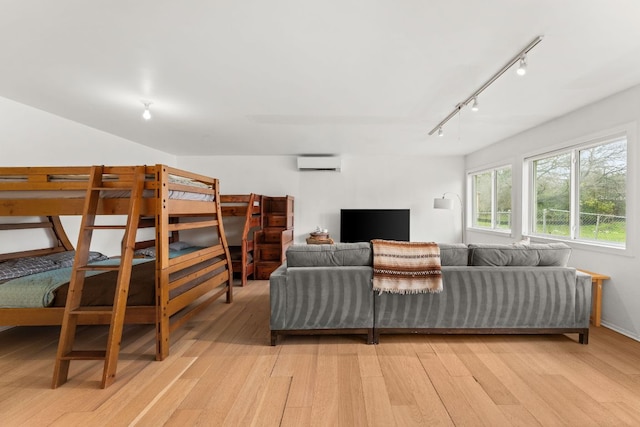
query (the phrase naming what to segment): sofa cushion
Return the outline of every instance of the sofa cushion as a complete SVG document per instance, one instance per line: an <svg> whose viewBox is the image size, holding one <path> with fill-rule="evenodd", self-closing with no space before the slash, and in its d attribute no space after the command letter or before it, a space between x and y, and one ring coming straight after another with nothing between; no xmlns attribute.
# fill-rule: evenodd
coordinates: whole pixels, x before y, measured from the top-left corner
<svg viewBox="0 0 640 427"><path fill-rule="evenodd" d="M563 243L535 244L526 245L520 244L506 245L508 244L469 244L469 265L474 266L557 266L566 267L571 253L571 248L567 245Z"/></svg>
<svg viewBox="0 0 640 427"><path fill-rule="evenodd" d="M370 243L366 242L361 242L357 243L339 243L328 245L293 245L288 248L286 253L287 263L288 267L305 267L328 266L372 266L372 256Z"/></svg>
<svg viewBox="0 0 640 427"><path fill-rule="evenodd" d="M453 244L445 243L438 244L440 250L441 266L468 266L469 252L467 245L462 243L455 243Z"/></svg>

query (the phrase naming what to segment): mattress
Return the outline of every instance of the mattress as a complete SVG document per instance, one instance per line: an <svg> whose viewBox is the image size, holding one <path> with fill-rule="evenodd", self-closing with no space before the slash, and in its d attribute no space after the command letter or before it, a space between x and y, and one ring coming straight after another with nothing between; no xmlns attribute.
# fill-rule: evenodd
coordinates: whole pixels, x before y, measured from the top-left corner
<svg viewBox="0 0 640 427"><path fill-rule="evenodd" d="M86 193L84 190L32 190L27 191L0 191L0 199L38 199L61 198L84 198ZM214 196L210 194L205 194L194 192L169 190L169 199L180 200L205 201L214 201ZM199 188L211 188L210 186L199 181L173 175L169 175L169 183L177 184ZM88 175L53 175L49 182L71 182L84 181L88 180ZM109 191L101 192L101 197L106 198L128 198L131 192L127 190L120 191ZM26 177L20 176L5 176L0 178L0 183L21 182L27 182ZM143 197L148 198L154 197L154 190L144 190ZM149 175L146 180L153 181L153 175ZM109 181L108 176L105 180Z"/></svg>

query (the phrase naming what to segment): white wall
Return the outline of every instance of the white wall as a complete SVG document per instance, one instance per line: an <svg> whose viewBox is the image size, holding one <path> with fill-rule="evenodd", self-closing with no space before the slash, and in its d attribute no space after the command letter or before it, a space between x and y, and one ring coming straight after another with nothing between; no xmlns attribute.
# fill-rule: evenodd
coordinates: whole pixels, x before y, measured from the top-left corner
<svg viewBox="0 0 640 427"><path fill-rule="evenodd" d="M640 275L640 265L637 258L640 239L640 234L637 226L639 217L638 172L640 165L638 158L638 124L640 117L640 85L612 96L467 156L465 166L468 171L503 164L511 164L513 168L513 209L514 227L512 236L508 236L483 232L468 231L468 241L499 242L519 240L521 235L522 199L522 166L524 158L530 155L581 142L586 142L596 137L606 135L622 128L628 130L628 159L627 240L628 250L624 251L591 247L574 243L570 262L572 266L612 276L610 281L605 282L603 295L602 324L640 341L640 287L637 282Z"/></svg>
<svg viewBox="0 0 640 427"><path fill-rule="evenodd" d="M175 156L153 149L19 103L0 97L0 141L1 147L0 166L64 166L102 164L110 165L163 164L174 166L176 161ZM22 237L26 235L21 233L20 238L0 238L0 252L10 252L32 248L33 241L38 242L38 236ZM118 254L120 242L117 236L96 233L92 243L92 249L98 250L110 255ZM76 243L79 224L79 217L68 217L61 219L72 243ZM141 121L141 126L148 124Z"/></svg>
<svg viewBox="0 0 640 427"><path fill-rule="evenodd" d="M244 194L252 192L270 196L291 195L295 197L295 243L303 243L310 232L318 226L329 229L330 236L339 242L339 216L341 208L407 208L411 210L411 241L460 242L461 225L458 201L454 211L433 210L433 198L439 197L445 192L463 193L463 157L449 157L405 156L391 157L387 156L343 157L341 172L311 171L298 172L295 156L212 156L208 157L179 157L177 167L220 178L221 194Z"/></svg>

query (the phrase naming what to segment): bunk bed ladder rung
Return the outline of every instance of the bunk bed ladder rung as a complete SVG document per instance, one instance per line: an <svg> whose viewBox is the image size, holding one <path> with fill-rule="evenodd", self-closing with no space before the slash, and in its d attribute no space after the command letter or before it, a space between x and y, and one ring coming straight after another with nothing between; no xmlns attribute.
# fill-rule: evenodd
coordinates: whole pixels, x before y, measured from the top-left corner
<svg viewBox="0 0 640 427"><path fill-rule="evenodd" d="M73 360L104 360L103 374L101 387L105 388L114 381L123 328L133 260L137 226L142 204L145 175L145 166L137 167L131 184L129 206L126 226L122 227L124 232L119 266L88 266L88 260L93 230L116 228L112 226L96 226L94 223L98 207L100 192L103 188L103 166L94 166L91 171L90 180L86 195L76 252L63 319L53 375L52 388L56 388L67 381L70 363ZM115 295L112 310L95 310L81 306L85 275L88 270L118 270ZM79 316L88 316L97 319L106 315L110 316L109 331L105 350L73 351Z"/></svg>
<svg viewBox="0 0 640 427"><path fill-rule="evenodd" d="M94 350L81 350L83 351L75 350L77 351L72 351L62 356L62 360L104 360L106 355L106 351Z"/></svg>
<svg viewBox="0 0 640 427"><path fill-rule="evenodd" d="M79 271L117 271L120 269L120 265L96 265L88 264L90 265L82 266L78 266L74 268Z"/></svg>
<svg viewBox="0 0 640 427"><path fill-rule="evenodd" d="M126 229L126 226L124 225L95 225L87 228L94 230L100 230L119 229Z"/></svg>

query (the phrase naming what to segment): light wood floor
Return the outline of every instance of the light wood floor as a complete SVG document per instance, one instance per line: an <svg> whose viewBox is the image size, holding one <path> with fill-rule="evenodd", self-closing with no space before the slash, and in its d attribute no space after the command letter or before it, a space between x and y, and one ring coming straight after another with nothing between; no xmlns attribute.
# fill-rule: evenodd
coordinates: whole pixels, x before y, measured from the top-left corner
<svg viewBox="0 0 640 427"><path fill-rule="evenodd" d="M0 333L0 426L91 426L106 425L175 426L204 425L356 426L467 425L472 426L551 425L640 425L640 343L603 328L591 328L590 345L578 345L576 336L383 336L378 346L366 345L362 337L287 337L275 347L269 346L268 281L254 281L244 288L237 288L233 305L216 302L175 334L170 357L161 363L153 361L155 335L151 326L126 327L116 383L105 390L98 389L102 366L101 362L72 362L69 382L55 391L50 389L58 327L14 328ZM104 327L83 328L80 337L87 342L104 338Z"/></svg>

